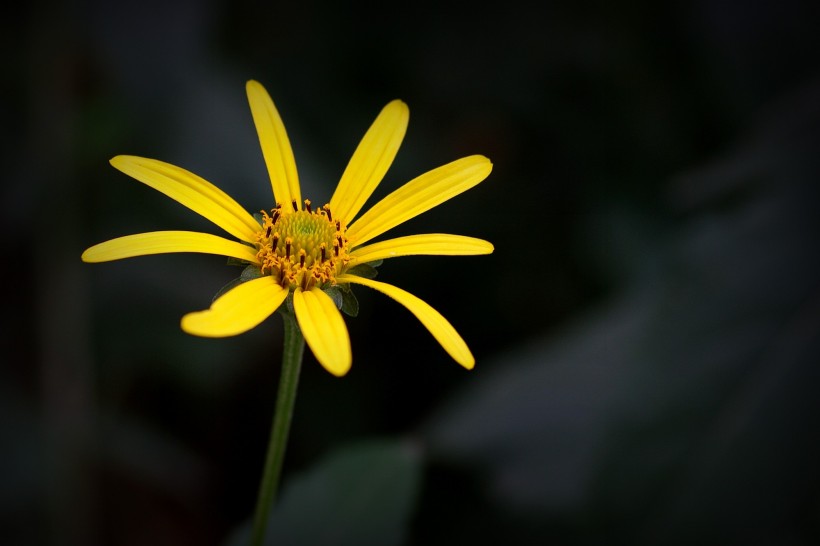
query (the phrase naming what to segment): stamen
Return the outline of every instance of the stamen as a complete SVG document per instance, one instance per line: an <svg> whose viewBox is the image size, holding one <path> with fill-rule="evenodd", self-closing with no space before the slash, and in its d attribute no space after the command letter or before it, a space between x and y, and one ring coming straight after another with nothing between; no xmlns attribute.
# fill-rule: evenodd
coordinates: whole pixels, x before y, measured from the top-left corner
<svg viewBox="0 0 820 546"><path fill-rule="evenodd" d="M267 213L262 211L261 226L257 234L257 254L262 275L269 275L283 287L291 290L298 287L307 290L335 283L335 276L344 272L349 260L344 226L340 219L333 219L329 204L314 208L310 199L303 199L304 209L298 200L290 200L295 212L287 212L278 204Z"/></svg>

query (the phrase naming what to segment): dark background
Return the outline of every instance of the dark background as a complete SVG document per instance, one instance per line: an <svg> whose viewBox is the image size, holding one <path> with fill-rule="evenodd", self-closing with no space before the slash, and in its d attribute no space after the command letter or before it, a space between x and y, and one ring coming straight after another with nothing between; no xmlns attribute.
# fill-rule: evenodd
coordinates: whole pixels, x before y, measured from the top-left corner
<svg viewBox="0 0 820 546"><path fill-rule="evenodd" d="M355 360L348 376L337 380L306 356L284 477L285 484L339 447L371 438L412 439L424 469L400 542L407 544L748 544L803 545L820 543L820 286L818 192L820 167L820 4L809 0L630 2L519 2L348 7L339 2L141 2L32 2L2 17L2 227L4 294L0 380L0 541L4 544L222 544L252 512L278 378L282 329L279 315L237 339L207 340L186 336L177 325L182 314L207 307L212 295L237 273L213 255L166 255L98 265L80 263L82 249L115 236L158 229L219 230L200 217L111 168L106 161L117 154L143 155L182 166L216 183L251 211L271 207L270 187L245 97L244 81L257 78L271 93L289 129L305 196L326 201L360 138L384 103L400 97L411 106L409 133L377 196L438 165L475 152L490 156L495 170L483 184L390 233L452 232L489 239L497 251L485 257L410 257L385 262L378 277L423 297L454 323L477 357L470 373L455 364L411 315L387 298L360 288L361 315L348 321Z"/></svg>

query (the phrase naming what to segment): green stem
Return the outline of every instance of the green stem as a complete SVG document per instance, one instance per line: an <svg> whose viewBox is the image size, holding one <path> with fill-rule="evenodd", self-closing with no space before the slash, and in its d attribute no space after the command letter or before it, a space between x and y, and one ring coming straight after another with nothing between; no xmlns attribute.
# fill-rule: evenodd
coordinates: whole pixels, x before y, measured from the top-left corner
<svg viewBox="0 0 820 546"><path fill-rule="evenodd" d="M304 348L304 338L294 316L290 313L282 312L284 320L284 342L282 368L274 415L262 479L260 486L254 517L251 544L255 546L262 546L270 508L275 498L285 453L295 400Z"/></svg>

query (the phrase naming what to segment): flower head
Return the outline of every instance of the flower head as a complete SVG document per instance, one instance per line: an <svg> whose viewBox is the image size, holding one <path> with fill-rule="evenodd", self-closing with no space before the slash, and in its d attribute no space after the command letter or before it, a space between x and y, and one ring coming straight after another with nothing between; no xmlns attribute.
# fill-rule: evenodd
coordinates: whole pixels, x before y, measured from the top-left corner
<svg viewBox="0 0 820 546"><path fill-rule="evenodd" d="M184 315L180 327L191 335L222 337L240 334L258 325L279 308L291 294L293 310L306 341L319 362L330 372L341 377L349 370L352 358L348 332L339 309L352 284L360 284L382 292L410 310L459 364L472 369L475 360L465 342L443 316L419 298L395 286L372 279L370 263L404 255L472 255L492 253L491 243L471 237L435 233L400 237L371 243L374 238L478 184L488 176L493 166L487 158L479 155L466 157L424 173L382 199L361 216L357 216L393 162L406 130L410 111L404 103L396 99L384 107L356 149L329 202L317 207L308 199L302 199L296 165L285 128L271 98L259 82L249 81L246 88L251 110L273 189L274 206L254 217L220 189L189 171L160 161L132 156L115 156L110 162L115 168L174 199L220 227L239 241L204 233L183 231L161 231L125 236L92 246L81 255L85 262L102 262L143 255L178 252L197 252L227 256L248 265L239 282L215 299L209 309Z"/></svg>

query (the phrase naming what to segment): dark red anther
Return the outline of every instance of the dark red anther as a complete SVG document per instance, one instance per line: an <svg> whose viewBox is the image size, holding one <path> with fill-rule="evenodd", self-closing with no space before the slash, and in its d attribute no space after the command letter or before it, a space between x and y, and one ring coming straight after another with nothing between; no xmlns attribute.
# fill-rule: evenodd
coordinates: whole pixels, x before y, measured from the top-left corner
<svg viewBox="0 0 820 546"><path fill-rule="evenodd" d="M323 209L326 213L329 221L331 222L333 221L332 218L331 212L329 206L325 205L323 208Z"/></svg>
<svg viewBox="0 0 820 546"><path fill-rule="evenodd" d="M298 213L298 204L296 200L292 200L292 204L294 211L297 211Z"/></svg>
<svg viewBox="0 0 820 546"><path fill-rule="evenodd" d="M311 205L310 207L311 202L309 199L305 199L304 203L305 205L305 207L308 213L312 213Z"/></svg>
<svg viewBox="0 0 820 546"><path fill-rule="evenodd" d="M286 240L286 258L289 258L290 256L291 246L291 242L289 238L287 239Z"/></svg>
<svg viewBox="0 0 820 546"><path fill-rule="evenodd" d="M278 207L272 211L272 216L271 221L272 219L272 224L275 224L278 220L280 216L280 208Z"/></svg>
<svg viewBox="0 0 820 546"><path fill-rule="evenodd" d="M272 229L272 226L269 226L267 229L266 234L266 238L270 237Z"/></svg>
<svg viewBox="0 0 820 546"><path fill-rule="evenodd" d="M277 234L274 234L271 245L271 249L275 251L278 243L278 238Z"/></svg>

